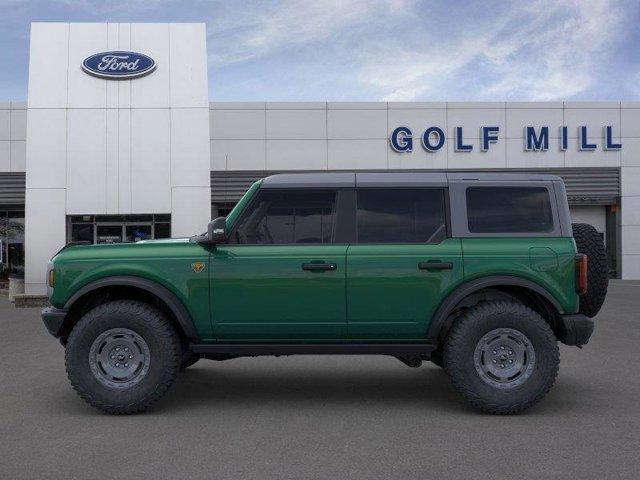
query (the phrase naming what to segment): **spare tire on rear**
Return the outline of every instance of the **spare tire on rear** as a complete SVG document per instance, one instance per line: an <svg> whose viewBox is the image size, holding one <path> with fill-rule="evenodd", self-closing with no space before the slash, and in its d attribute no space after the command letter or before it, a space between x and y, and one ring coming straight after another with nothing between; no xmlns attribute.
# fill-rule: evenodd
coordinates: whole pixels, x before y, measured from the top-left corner
<svg viewBox="0 0 640 480"><path fill-rule="evenodd" d="M600 235L593 226L587 224L577 223L572 224L574 241L575 240L578 252L587 255L588 258L587 289L586 293L580 297L579 312L589 317L594 317L599 311L604 302L607 291L608 283L608 265L605 246Z"/></svg>

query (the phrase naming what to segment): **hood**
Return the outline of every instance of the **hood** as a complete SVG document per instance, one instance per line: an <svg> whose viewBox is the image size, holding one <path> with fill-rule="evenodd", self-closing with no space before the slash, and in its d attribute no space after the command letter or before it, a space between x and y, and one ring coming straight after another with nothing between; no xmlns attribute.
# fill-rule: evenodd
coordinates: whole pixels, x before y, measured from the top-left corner
<svg viewBox="0 0 640 480"><path fill-rule="evenodd" d="M81 242L72 242L66 245L53 256L58 259L65 258L97 258L106 259L110 257L132 256L136 257L146 253L153 254L161 251L166 253L165 249L183 248L181 246L189 244L189 238L177 238L173 239L144 240L132 243L92 244Z"/></svg>

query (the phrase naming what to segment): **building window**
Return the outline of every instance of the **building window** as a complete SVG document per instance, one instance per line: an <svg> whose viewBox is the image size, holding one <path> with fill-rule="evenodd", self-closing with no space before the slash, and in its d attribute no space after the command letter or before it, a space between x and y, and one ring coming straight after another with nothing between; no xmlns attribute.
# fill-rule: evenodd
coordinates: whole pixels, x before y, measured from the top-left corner
<svg viewBox="0 0 640 480"><path fill-rule="evenodd" d="M10 274L24 274L24 211L0 211L0 278L5 278Z"/></svg>
<svg viewBox="0 0 640 480"><path fill-rule="evenodd" d="M214 219L220 217L226 217L231 212L235 205L235 203L219 203L215 204L212 204L211 214L211 218Z"/></svg>
<svg viewBox="0 0 640 480"><path fill-rule="evenodd" d="M170 215L156 214L154 215L92 215L72 216L68 217L67 240L71 242L83 241L100 244L111 243L130 243L150 239L171 238L171 220Z"/></svg>

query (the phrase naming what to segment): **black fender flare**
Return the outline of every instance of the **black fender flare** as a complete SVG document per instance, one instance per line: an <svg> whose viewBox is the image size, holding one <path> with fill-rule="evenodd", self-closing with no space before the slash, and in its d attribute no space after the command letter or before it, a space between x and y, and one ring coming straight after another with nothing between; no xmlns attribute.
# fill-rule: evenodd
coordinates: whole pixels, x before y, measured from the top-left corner
<svg viewBox="0 0 640 480"><path fill-rule="evenodd" d="M199 338L191 316L181 300L170 290L154 281L145 278L133 276L112 276L99 279L89 283L81 288L73 294L65 304L64 309L68 311L76 301L88 293L97 289L110 286L129 286L141 289L146 291L157 297L165 303L174 315L183 331L189 340L193 342L198 342Z"/></svg>
<svg viewBox="0 0 640 480"><path fill-rule="evenodd" d="M513 286L526 288L540 295L548 301L555 308L558 313L562 313L562 308L558 301L542 286L532 281L520 277L505 275L497 275L493 276L483 277L466 282L459 286L452 292L448 296L440 305L433 316L427 332L427 339L436 343L441 330L445 325L448 317L458 303L471 294L482 289L493 286Z"/></svg>

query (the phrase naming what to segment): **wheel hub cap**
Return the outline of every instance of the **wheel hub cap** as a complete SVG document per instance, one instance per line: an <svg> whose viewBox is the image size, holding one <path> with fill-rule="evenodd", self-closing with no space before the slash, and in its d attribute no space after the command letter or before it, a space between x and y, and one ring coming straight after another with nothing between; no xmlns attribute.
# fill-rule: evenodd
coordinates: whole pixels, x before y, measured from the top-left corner
<svg viewBox="0 0 640 480"><path fill-rule="evenodd" d="M94 340L89 353L89 364L94 377L102 384L110 388L121 389L129 388L141 381L148 372L150 359L149 348L144 339L135 332L126 328L116 328L104 332Z"/></svg>
<svg viewBox="0 0 640 480"><path fill-rule="evenodd" d="M474 365L478 374L484 382L496 388L507 389L516 387L524 383L532 374L535 364L535 352L529 339L522 333L514 329L506 328L500 328L491 331L482 337L475 348L474 357Z"/></svg>

